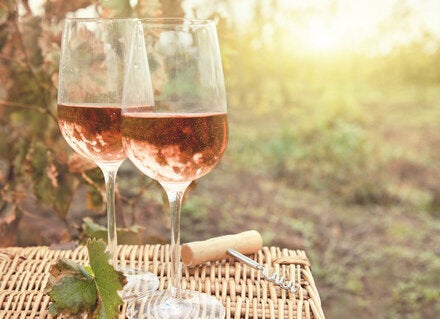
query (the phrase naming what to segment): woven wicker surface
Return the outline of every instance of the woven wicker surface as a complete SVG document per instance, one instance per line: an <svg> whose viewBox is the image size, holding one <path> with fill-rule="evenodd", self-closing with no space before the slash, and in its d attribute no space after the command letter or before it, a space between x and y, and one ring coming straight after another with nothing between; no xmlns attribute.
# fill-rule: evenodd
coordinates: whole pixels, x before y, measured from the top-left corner
<svg viewBox="0 0 440 319"><path fill-rule="evenodd" d="M300 284L301 288L297 293L292 294L266 281L259 272L232 259L191 268L184 268L182 283L184 288L200 291L216 296L226 307L226 318L288 318L292 319L303 318L311 318L324 319L320 298L316 288L307 256L303 251L283 249L276 247L266 247L251 257L272 270L279 272L289 280ZM61 256L71 259L86 265L88 257L86 247L81 246L73 250L52 250L48 247L8 248L0 248L0 318L51 318L47 311L49 303L49 297L43 293L48 282L50 266ZM119 257L121 266L137 267L147 269L160 277L160 289L166 289L169 258L169 245L156 245L134 246L119 246ZM122 310L121 318L124 318L125 306Z"/></svg>

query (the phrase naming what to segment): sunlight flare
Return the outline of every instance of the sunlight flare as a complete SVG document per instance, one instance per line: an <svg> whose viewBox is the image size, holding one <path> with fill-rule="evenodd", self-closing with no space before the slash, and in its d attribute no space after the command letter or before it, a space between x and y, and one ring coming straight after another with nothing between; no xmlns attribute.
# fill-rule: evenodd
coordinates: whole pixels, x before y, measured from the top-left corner
<svg viewBox="0 0 440 319"><path fill-rule="evenodd" d="M344 44L343 31L339 26L341 25L331 25L327 26L325 25L317 19L315 19L309 25L305 32L302 41L308 50L319 52L325 51L328 52L336 51L343 48Z"/></svg>

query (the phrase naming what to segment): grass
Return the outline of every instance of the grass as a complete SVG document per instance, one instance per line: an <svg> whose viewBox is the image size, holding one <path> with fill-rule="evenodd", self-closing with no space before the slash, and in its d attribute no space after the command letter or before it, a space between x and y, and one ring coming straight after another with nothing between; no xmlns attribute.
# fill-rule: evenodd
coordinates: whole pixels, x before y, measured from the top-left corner
<svg viewBox="0 0 440 319"><path fill-rule="evenodd" d="M440 142L440 85L420 86L401 84L391 87L373 87L362 89L358 85L324 88L320 94L297 100L288 106L272 104L270 110L254 110L234 96L230 97L230 139L227 151L219 167L200 181L197 188L193 190L187 204L192 212L183 217L183 240L198 240L220 234L231 233L254 228L262 233L265 244L304 249L312 261L314 274L322 298L325 311L329 318L348 318L355 314L359 318L435 318L440 310L439 241L440 155L438 146ZM199 220L201 214L204 221L196 226L199 232L188 232L194 219Z"/></svg>

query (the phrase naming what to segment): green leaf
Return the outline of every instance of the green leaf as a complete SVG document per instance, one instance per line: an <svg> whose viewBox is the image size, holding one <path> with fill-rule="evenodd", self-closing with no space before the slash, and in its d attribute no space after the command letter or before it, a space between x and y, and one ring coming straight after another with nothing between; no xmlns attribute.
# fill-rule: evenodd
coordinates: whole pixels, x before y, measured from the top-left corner
<svg viewBox="0 0 440 319"><path fill-rule="evenodd" d="M123 244L129 245L132 244L140 244L142 239L142 233L144 228L138 225L134 225L127 228L118 228L117 231L118 243ZM101 239L107 242L107 228L98 224L94 223L92 219L86 216L83 220L82 228L83 232L86 236L90 238Z"/></svg>
<svg viewBox="0 0 440 319"><path fill-rule="evenodd" d="M98 224L94 223L92 219L88 217L87 217L83 219L82 230L83 232L88 238L101 239L105 241L107 240L107 229L104 227Z"/></svg>
<svg viewBox="0 0 440 319"><path fill-rule="evenodd" d="M97 302L97 291L94 278L87 271L84 267L64 258L60 258L57 263L52 266L50 270L51 275L49 285L47 290L52 302L50 309L51 314L54 315L65 313L72 315L77 315L85 313L91 314Z"/></svg>
<svg viewBox="0 0 440 319"><path fill-rule="evenodd" d="M70 275L76 277L80 279L84 278L89 279L93 279L93 273L90 267L80 265L68 259L61 257L56 264L51 267L50 272L52 277L60 279L62 277Z"/></svg>
<svg viewBox="0 0 440 319"><path fill-rule="evenodd" d="M109 319L113 319L118 317L118 308L123 302L117 292L121 290L126 281L125 276L120 272L115 270L109 263L109 256L106 252L106 244L101 240L89 240L87 244L89 255L90 267L79 265L72 261L61 257L50 269L51 276L46 291L51 298L52 303L49 307L50 313L54 316L63 315L64 318L82 318L86 314L88 318Z"/></svg>
<svg viewBox="0 0 440 319"><path fill-rule="evenodd" d="M98 318L108 319L117 318L118 312L118 306L123 303L123 301L116 291L122 290L125 279L124 275L120 272L115 270L109 263L110 256L106 251L106 244L101 240L89 240L87 244L89 255L90 265L94 273L96 286L102 303L100 306Z"/></svg>
<svg viewBox="0 0 440 319"><path fill-rule="evenodd" d="M55 301L57 314L68 311L73 314L77 314L91 311L96 303L96 288L93 279L81 279L71 276L66 276L60 280L56 286L54 286L50 294L53 301Z"/></svg>

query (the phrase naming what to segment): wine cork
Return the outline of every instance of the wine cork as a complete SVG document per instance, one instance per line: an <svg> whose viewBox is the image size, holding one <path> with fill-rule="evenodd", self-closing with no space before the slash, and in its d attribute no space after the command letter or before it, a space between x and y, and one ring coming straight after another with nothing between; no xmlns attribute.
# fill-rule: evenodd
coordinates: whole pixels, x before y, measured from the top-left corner
<svg viewBox="0 0 440 319"><path fill-rule="evenodd" d="M262 239L260 233L254 230L250 230L238 234L221 236L202 241L193 242L182 245L181 250L181 255L183 263L187 266L191 267L209 261L214 261L226 258L228 257L226 249L231 248L243 254L253 254L262 248Z"/></svg>

